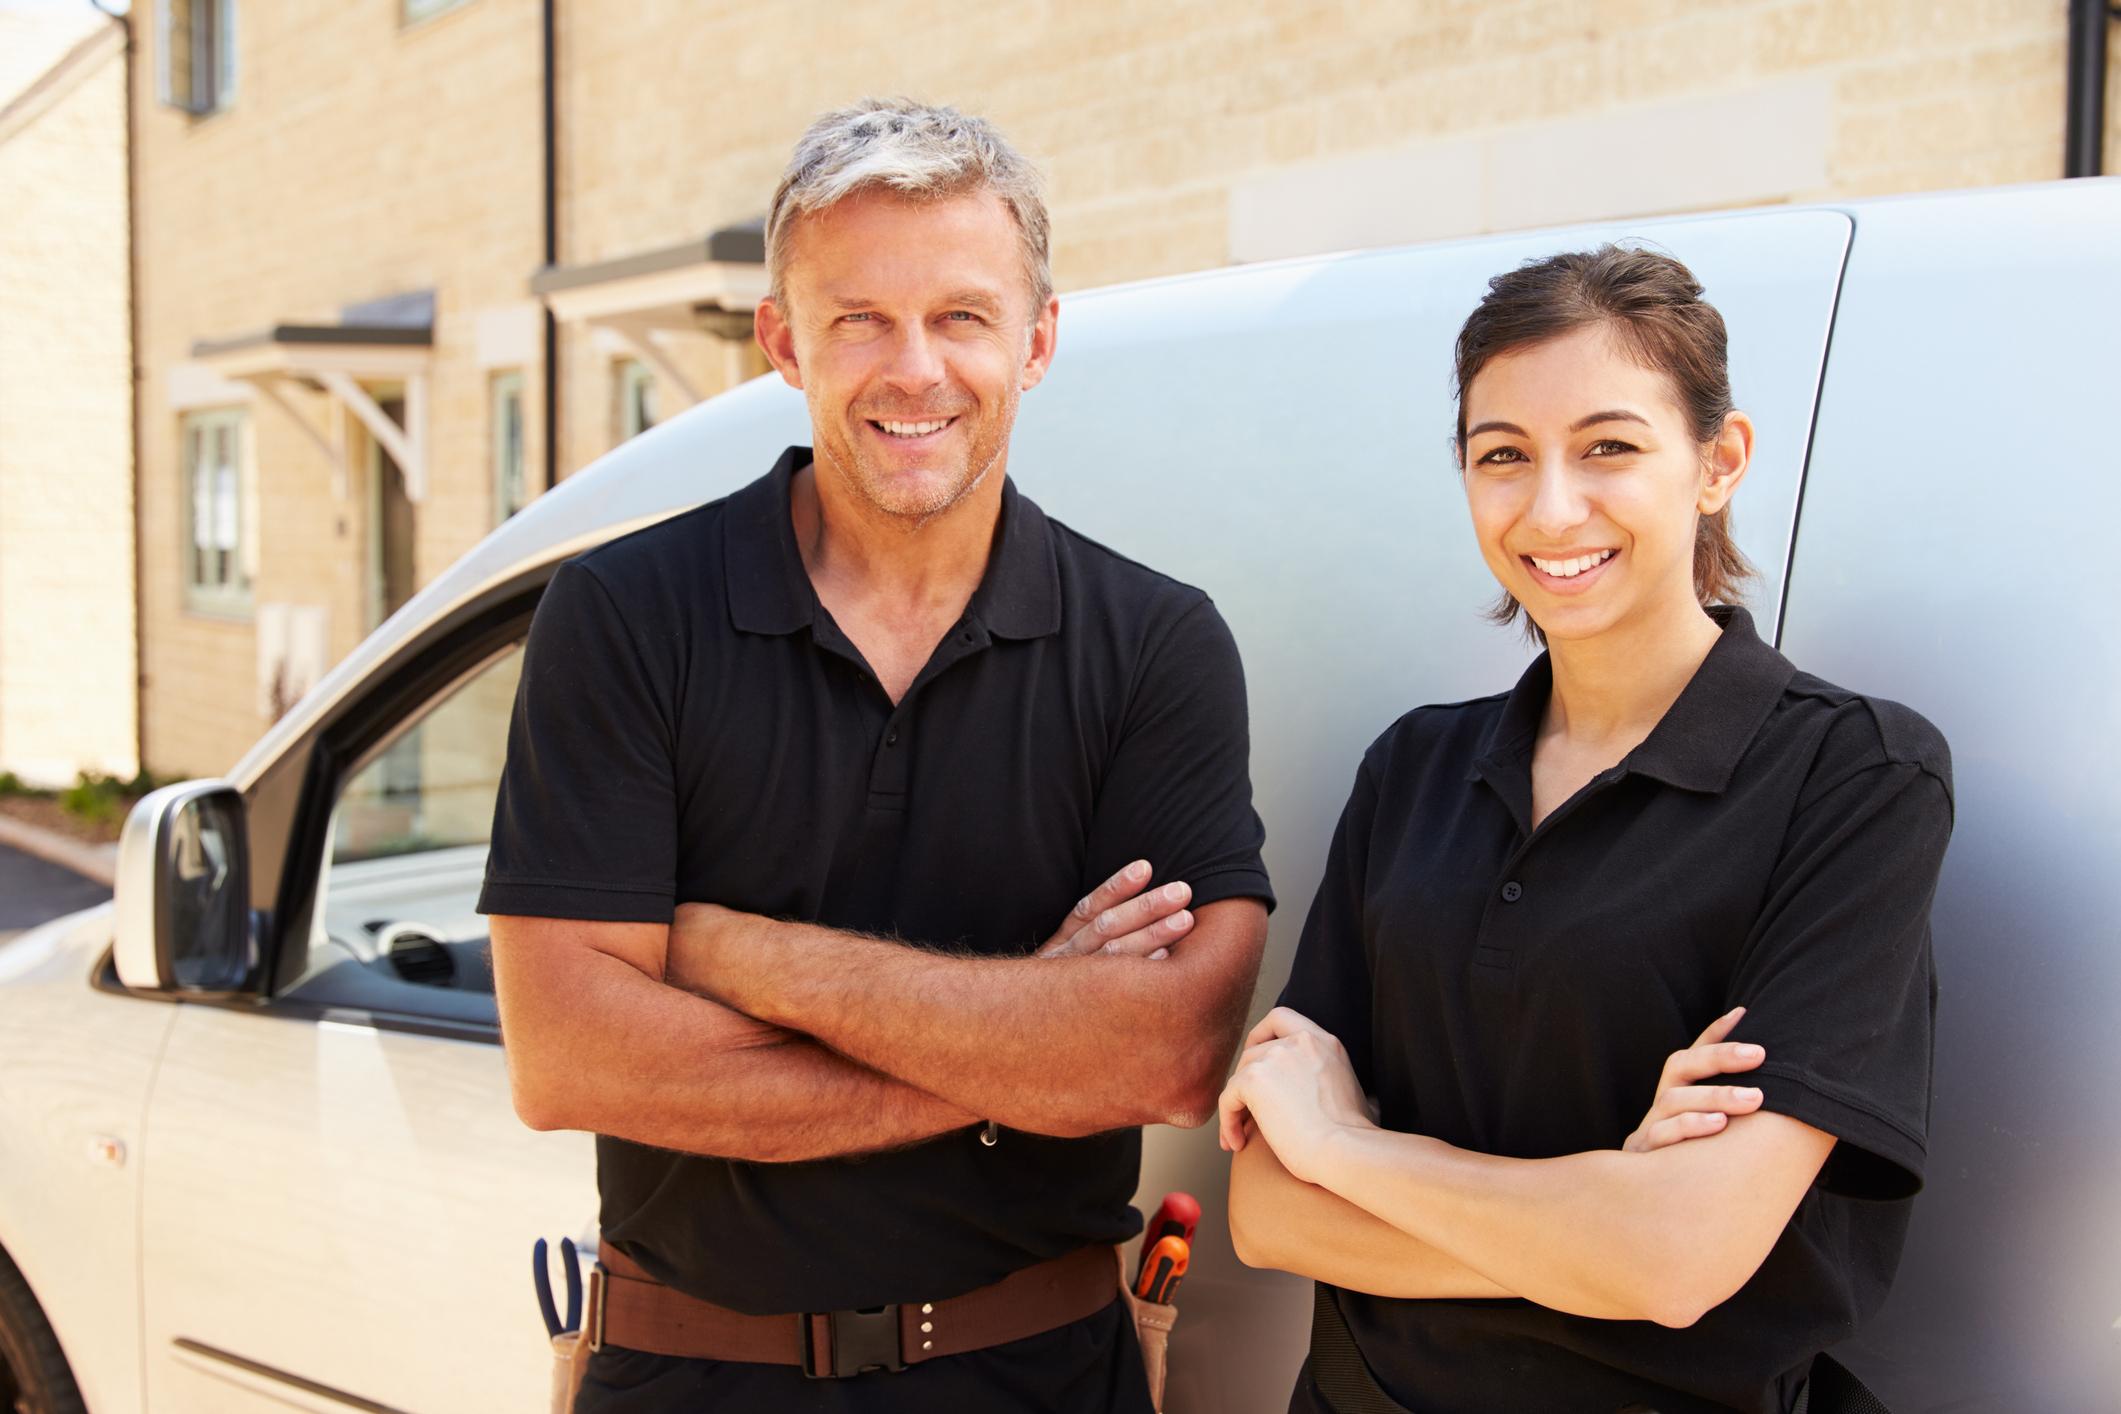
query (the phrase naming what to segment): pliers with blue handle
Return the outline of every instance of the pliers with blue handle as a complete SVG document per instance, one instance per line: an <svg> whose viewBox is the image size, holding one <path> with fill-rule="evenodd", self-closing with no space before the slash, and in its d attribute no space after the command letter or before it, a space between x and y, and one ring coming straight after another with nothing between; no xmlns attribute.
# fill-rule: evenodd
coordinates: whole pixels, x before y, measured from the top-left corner
<svg viewBox="0 0 2121 1414"><path fill-rule="evenodd" d="M549 1335L556 1337L579 1329L582 1312L583 1288L576 1246L570 1238L561 1238L561 1251L567 1295L567 1311L565 1323L561 1322L555 1303L550 1279L547 1241L541 1237L535 1241L533 1252L533 1280L541 1314Z"/></svg>

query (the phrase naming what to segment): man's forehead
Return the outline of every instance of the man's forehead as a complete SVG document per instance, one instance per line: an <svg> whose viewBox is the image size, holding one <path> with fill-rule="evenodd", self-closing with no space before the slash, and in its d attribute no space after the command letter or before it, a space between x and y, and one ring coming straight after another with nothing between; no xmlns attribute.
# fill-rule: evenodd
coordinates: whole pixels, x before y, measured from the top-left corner
<svg viewBox="0 0 2121 1414"><path fill-rule="evenodd" d="M801 218L790 234L786 278L812 293L834 301L865 301L889 297L940 296L955 292L998 301L1023 280L1021 247L1014 219L1002 199L989 190L935 198L912 198L885 191L863 191Z"/></svg>

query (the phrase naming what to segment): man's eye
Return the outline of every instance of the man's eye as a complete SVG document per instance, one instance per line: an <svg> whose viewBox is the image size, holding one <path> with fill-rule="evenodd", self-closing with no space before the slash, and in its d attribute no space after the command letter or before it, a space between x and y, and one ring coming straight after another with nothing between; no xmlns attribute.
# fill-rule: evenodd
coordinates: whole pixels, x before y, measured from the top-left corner
<svg viewBox="0 0 2121 1414"><path fill-rule="evenodd" d="M869 312L851 312L841 317L841 322L845 323L860 322L872 322L876 316Z"/></svg>
<svg viewBox="0 0 2121 1414"><path fill-rule="evenodd" d="M959 310L950 312L945 316L946 320L965 322L978 321L979 315L969 311Z"/></svg>

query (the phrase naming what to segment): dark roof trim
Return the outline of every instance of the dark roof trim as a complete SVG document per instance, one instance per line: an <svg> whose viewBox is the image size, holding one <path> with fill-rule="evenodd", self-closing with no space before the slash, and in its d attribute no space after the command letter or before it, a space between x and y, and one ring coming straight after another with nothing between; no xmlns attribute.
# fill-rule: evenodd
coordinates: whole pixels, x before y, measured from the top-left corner
<svg viewBox="0 0 2121 1414"><path fill-rule="evenodd" d="M614 259L573 266L544 266L533 274L530 284L531 293L540 294L656 273L700 263L720 263L762 265L766 259L763 217L719 229L702 238L696 238L673 246Z"/></svg>
<svg viewBox="0 0 2121 1414"><path fill-rule="evenodd" d="M201 358L276 344L306 346L432 347L432 327L392 325L305 325L279 324L257 333L220 339L194 341L191 356Z"/></svg>

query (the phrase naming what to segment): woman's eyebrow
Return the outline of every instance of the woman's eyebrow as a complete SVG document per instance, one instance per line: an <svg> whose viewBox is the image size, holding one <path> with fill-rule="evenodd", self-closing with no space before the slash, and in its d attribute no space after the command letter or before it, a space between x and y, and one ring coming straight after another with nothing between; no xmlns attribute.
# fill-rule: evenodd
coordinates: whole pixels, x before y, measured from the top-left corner
<svg viewBox="0 0 2121 1414"><path fill-rule="evenodd" d="M1618 409L1596 412L1582 418L1572 424L1569 430L1574 433L1603 422L1616 421L1630 421L1646 426L1651 425L1647 419L1635 413Z"/></svg>
<svg viewBox="0 0 2121 1414"><path fill-rule="evenodd" d="M1466 434L1468 439L1486 432L1503 432L1522 437L1529 435L1520 426L1504 421L1491 420L1480 423L1469 429Z"/></svg>

